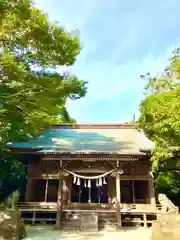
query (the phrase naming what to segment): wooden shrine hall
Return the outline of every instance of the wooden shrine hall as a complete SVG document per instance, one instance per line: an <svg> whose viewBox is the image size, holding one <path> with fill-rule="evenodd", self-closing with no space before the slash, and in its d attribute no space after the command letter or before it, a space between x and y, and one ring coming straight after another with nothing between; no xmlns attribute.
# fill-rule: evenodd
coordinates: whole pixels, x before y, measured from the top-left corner
<svg viewBox="0 0 180 240"><path fill-rule="evenodd" d="M23 161L28 167L27 187L19 205L23 218L34 223L53 220L59 226L68 225L71 219L71 223L82 228L86 225L84 220L86 215L86 222L90 226L90 220L101 223L111 215L111 222L120 227L125 222L135 222L138 217L140 223L142 222L146 224L151 221L151 217L156 214L157 209L155 199L152 173L150 159L154 149L154 144L147 138L143 132L137 129L136 125L122 124L105 124L79 125L61 124L52 127L50 130L46 130L43 134L27 141L27 142L11 143L7 144L13 153L23 156ZM151 216L148 221L148 214Z"/></svg>

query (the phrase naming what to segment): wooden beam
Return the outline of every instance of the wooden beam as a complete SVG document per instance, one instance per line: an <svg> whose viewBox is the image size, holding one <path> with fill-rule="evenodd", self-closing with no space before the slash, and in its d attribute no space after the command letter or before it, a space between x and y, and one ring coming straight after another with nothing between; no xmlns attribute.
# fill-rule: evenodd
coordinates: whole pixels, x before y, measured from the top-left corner
<svg viewBox="0 0 180 240"><path fill-rule="evenodd" d="M108 154L111 156L102 156L102 154L98 154L101 156L91 156L89 153L88 157L86 153L85 152L83 157L83 155L77 156L73 156L73 155L68 157L58 156L58 155L55 151L54 153L50 153L54 156L49 156L48 153L43 154L46 156L42 157L42 160L49 161L57 160L61 160L66 162L67 161L80 161L89 162L89 158L90 159L92 163L97 161L99 162L108 161L112 161L116 162L117 160L120 161L128 161L126 162L138 161L138 157L140 156L132 156L128 155L120 156L115 156L111 154Z"/></svg>
<svg viewBox="0 0 180 240"><path fill-rule="evenodd" d="M116 167L112 162L108 161L103 161L104 165L106 165L108 170L114 169Z"/></svg>
<svg viewBox="0 0 180 240"><path fill-rule="evenodd" d="M145 181L147 181L151 178L147 175L133 175L135 176L131 175L121 175L121 180L137 180L142 181L140 180Z"/></svg>
<svg viewBox="0 0 180 240"><path fill-rule="evenodd" d="M77 169L79 168L71 168L70 170L74 172L78 172L78 174L83 173L93 173L100 174L105 173L108 171L104 169L94 168L96 167L92 168L83 168L85 169L81 168Z"/></svg>

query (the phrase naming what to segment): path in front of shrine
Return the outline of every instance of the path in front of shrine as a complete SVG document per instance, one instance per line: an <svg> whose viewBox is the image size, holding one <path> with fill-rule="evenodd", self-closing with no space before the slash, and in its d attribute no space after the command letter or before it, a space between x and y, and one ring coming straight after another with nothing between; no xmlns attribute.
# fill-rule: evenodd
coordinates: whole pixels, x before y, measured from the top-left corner
<svg viewBox="0 0 180 240"><path fill-rule="evenodd" d="M67 232L55 230L50 227L27 227L27 237L23 240L76 240L111 240L109 239L116 240L124 240L128 239L139 240L150 240L151 238L151 229L139 228L129 228L123 229L119 231L113 232L109 232L103 231L96 233L92 233L77 231L65 231Z"/></svg>

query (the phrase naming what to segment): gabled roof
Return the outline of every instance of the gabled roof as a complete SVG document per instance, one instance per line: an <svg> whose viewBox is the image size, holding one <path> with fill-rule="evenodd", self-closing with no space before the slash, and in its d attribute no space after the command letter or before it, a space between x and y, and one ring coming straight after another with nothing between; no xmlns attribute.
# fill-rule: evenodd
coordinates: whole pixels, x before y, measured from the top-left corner
<svg viewBox="0 0 180 240"><path fill-rule="evenodd" d="M47 130L41 135L25 142L14 143L10 143L7 145L11 148L32 149L32 148L41 149L40 152L48 152L71 153L104 153L127 154L143 154L142 151L148 151L152 152L154 148L154 144L148 139L142 131L138 131L135 125L121 124L90 124L92 125L82 124L81 125L73 124L74 125L67 124L53 126L51 130Z"/></svg>

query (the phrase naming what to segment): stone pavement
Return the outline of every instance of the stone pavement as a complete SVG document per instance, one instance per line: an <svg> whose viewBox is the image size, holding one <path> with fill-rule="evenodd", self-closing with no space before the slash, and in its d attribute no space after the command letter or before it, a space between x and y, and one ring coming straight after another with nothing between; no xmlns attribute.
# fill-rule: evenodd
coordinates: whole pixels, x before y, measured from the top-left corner
<svg viewBox="0 0 180 240"><path fill-rule="evenodd" d="M141 240L139 239L146 240L150 240L151 238L151 229L139 228L129 228L123 229L119 231L113 232L102 231L94 233L83 232L79 231L70 231L68 232L55 230L49 227L29 227L27 230L27 236L24 240L121 240L119 239L132 240L130 239L137 240Z"/></svg>

